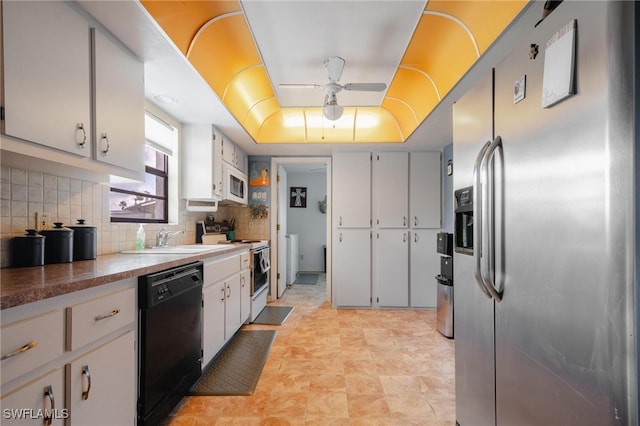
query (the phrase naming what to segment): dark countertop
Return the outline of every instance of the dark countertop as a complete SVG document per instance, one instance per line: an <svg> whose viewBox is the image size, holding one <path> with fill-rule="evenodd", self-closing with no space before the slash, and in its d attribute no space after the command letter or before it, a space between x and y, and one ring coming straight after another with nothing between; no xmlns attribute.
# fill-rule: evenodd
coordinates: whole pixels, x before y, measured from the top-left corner
<svg viewBox="0 0 640 426"><path fill-rule="evenodd" d="M220 255L247 250L247 246L230 245L226 248L192 254L113 254L98 256L96 260L77 261L70 263L49 264L40 267L4 268L0 271L0 310L38 301L122 280L159 271L173 267Z"/></svg>

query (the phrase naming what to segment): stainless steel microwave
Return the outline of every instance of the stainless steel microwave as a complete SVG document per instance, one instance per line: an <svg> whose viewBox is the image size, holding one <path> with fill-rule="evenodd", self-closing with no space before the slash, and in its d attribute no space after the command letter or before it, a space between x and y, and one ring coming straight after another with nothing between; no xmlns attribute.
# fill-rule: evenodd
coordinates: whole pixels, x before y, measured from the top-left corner
<svg viewBox="0 0 640 426"><path fill-rule="evenodd" d="M247 176L239 170L232 166L227 164L223 164L223 200L246 205L248 200L248 185Z"/></svg>

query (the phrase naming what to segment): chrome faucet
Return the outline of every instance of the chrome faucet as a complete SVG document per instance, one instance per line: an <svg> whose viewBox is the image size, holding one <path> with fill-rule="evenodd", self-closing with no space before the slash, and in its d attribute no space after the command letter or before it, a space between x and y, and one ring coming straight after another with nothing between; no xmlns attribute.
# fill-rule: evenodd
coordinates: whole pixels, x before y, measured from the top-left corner
<svg viewBox="0 0 640 426"><path fill-rule="evenodd" d="M172 232L167 231L166 228L162 228L158 233L156 236L156 247L166 247L169 245L168 243L170 239L179 234L183 234L185 231L183 230Z"/></svg>

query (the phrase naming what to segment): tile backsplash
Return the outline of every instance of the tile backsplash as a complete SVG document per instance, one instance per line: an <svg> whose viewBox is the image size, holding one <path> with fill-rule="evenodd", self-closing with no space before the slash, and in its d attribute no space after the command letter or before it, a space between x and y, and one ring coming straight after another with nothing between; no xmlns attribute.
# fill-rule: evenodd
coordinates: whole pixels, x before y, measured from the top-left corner
<svg viewBox="0 0 640 426"><path fill-rule="evenodd" d="M134 223L111 223L109 208L110 185L102 183L10 167L2 165L1 169L0 182L1 186L0 201L0 259L1 267L9 267L9 242L12 237L24 234L26 229L36 228L36 212L50 212L52 222L61 222L66 225L75 224L77 219L85 219L85 224L97 227L97 242L98 256L134 249L138 224ZM250 208L242 206L222 206L214 213L216 222L236 218L235 239L269 239L269 219L250 219ZM145 224L146 246L155 245L155 236L160 229L165 228L172 232L183 230L184 234L173 237L172 244L191 244L195 242L196 223L205 218L206 214L185 212L185 200L180 200L179 221L178 225L154 224Z"/></svg>

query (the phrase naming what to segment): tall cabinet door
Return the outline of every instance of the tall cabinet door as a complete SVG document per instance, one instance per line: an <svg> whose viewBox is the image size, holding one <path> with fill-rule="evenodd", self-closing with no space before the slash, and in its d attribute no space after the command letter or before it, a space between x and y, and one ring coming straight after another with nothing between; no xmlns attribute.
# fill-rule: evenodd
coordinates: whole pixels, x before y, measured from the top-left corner
<svg viewBox="0 0 640 426"><path fill-rule="evenodd" d="M53 1L4 1L2 5L3 21L5 134L87 157L91 154L90 52L89 27L84 19L63 2Z"/></svg>
<svg viewBox="0 0 640 426"><path fill-rule="evenodd" d="M333 271L332 280L335 291L335 301L337 306L350 307L371 307L371 233L369 229L334 229L333 238Z"/></svg>
<svg viewBox="0 0 640 426"><path fill-rule="evenodd" d="M410 226L413 228L441 228L441 156L439 152L411 152L409 160L409 192Z"/></svg>
<svg viewBox="0 0 640 426"><path fill-rule="evenodd" d="M375 261L374 280L376 305L383 307L407 307L409 303L408 267L409 259L409 239L407 230L395 229L380 229L375 232Z"/></svg>
<svg viewBox="0 0 640 426"><path fill-rule="evenodd" d="M241 319L241 278L239 272L225 280L225 287L226 296L225 309L225 340L229 340L242 324Z"/></svg>
<svg viewBox="0 0 640 426"><path fill-rule="evenodd" d="M333 211L333 226L343 228L369 228L371 224L371 155L367 152L358 152L354 153L337 153L332 157Z"/></svg>
<svg viewBox="0 0 640 426"><path fill-rule="evenodd" d="M374 225L383 228L406 228L408 225L408 193L407 189L408 179L408 152L387 152L375 154L374 168L374 203L375 221Z"/></svg>
<svg viewBox="0 0 640 426"><path fill-rule="evenodd" d="M145 131L144 126L144 64L99 31L94 30L94 51L95 105L96 159L122 168L144 172Z"/></svg>
<svg viewBox="0 0 640 426"><path fill-rule="evenodd" d="M437 229L415 229L411 231L410 240L410 306L416 308L437 308L437 283L435 278L440 272L440 256L436 252L436 236L439 230Z"/></svg>

